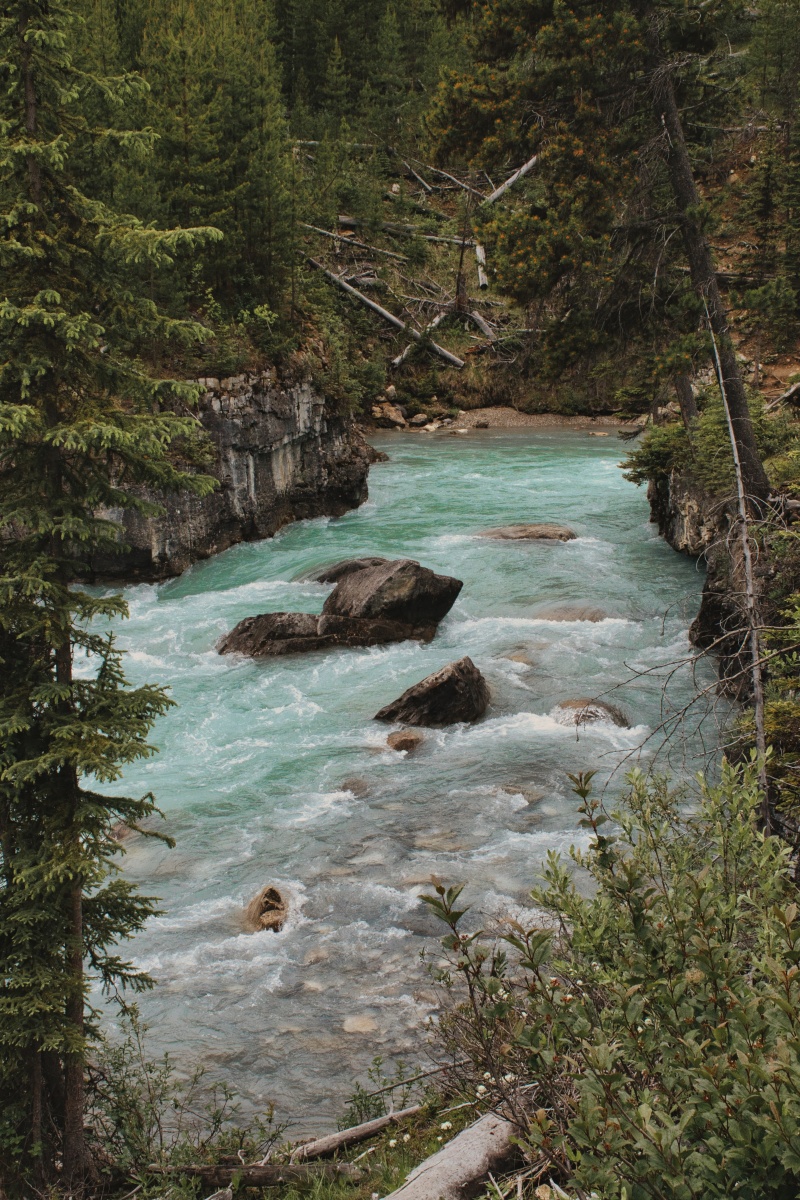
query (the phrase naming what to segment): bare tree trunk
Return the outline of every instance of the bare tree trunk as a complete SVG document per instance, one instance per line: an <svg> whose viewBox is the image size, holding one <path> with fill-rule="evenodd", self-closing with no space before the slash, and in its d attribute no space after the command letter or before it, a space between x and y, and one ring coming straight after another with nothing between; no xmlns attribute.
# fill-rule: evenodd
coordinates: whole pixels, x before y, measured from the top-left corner
<svg viewBox="0 0 800 1200"><path fill-rule="evenodd" d="M66 1005L66 1017L73 1038L79 1043L78 1048L64 1055L64 1092L63 1163L63 1180L73 1195L82 1193L86 1175L86 1154L84 1136L85 1085L84 1078L84 1054L80 1046L84 1033L83 929L82 896L82 883L73 884L70 894L70 942L67 959L71 990Z"/></svg>
<svg viewBox="0 0 800 1200"><path fill-rule="evenodd" d="M83 880L79 873L70 886L67 900L68 940L65 948L69 989L65 1004L65 1016L73 1048L64 1054L64 1119L62 1135L62 1177L65 1185L73 1195L82 1194L86 1178L87 1159L84 1135L85 1090L83 1041L84 1035L84 977ZM67 793L68 815L65 837L73 843L73 853L80 858L82 853L76 825L79 785L75 769L68 765L61 773L61 783ZM72 645L67 637L58 648L56 655L56 677L59 684L72 684Z"/></svg>
<svg viewBox="0 0 800 1200"><path fill-rule="evenodd" d="M684 425L688 429L691 423L698 416L698 408L689 376L682 373L675 376L673 382L681 412Z"/></svg>
<svg viewBox="0 0 800 1200"><path fill-rule="evenodd" d="M698 218L701 204L684 136L673 83L672 67L662 49L655 10L649 5L643 8L653 90L653 102L656 119L666 136L666 158L672 190L681 219L681 228L694 290L707 307L710 327L716 340L720 385L726 394L733 436L738 451L748 508L758 512L769 494L770 485L760 457L741 373L729 330L727 312L721 297L717 275L711 251Z"/></svg>

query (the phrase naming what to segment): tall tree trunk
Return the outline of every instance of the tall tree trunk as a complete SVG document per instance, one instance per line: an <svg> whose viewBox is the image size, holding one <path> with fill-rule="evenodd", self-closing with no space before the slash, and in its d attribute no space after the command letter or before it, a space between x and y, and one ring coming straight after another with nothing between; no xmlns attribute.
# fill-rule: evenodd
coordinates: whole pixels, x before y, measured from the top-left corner
<svg viewBox="0 0 800 1200"><path fill-rule="evenodd" d="M710 327L716 340L721 383L726 394L749 510L760 512L770 492L770 485L760 457L741 373L729 330L727 312L722 299L712 254L697 216L701 205L685 140L673 82L673 67L664 54L659 34L656 14L650 5L643 8L656 120L665 133L667 144L666 160L676 205L681 217L681 228L694 290L706 307Z"/></svg>
<svg viewBox="0 0 800 1200"><path fill-rule="evenodd" d="M64 1055L64 1092L63 1163L63 1182L73 1195L82 1193L86 1176L86 1154L84 1138L85 1085L84 1080L84 1055L80 1043L83 1037L84 1026L83 933L82 886L79 881L70 888L69 902L71 926L67 962L70 979L70 992L66 1005L66 1018L72 1035L79 1044L77 1049Z"/></svg>
<svg viewBox="0 0 800 1200"><path fill-rule="evenodd" d="M698 414L698 408L689 376L684 373L675 376L673 382L684 424L687 429Z"/></svg>
<svg viewBox="0 0 800 1200"><path fill-rule="evenodd" d="M86 1178L87 1160L84 1136L85 1089L83 1040L84 1036L84 983L83 878L79 875L71 884L66 899L69 934L65 949L69 989L66 997L65 1014L69 1034L75 1049L64 1054L64 1114L62 1152L63 1183L73 1195L79 1195L83 1190ZM83 856L76 822L79 799L79 784L74 768L67 766L61 772L61 784L66 793L67 820L64 835L73 845L73 852L78 860ZM68 633L56 651L56 679L61 684L72 684L72 648Z"/></svg>

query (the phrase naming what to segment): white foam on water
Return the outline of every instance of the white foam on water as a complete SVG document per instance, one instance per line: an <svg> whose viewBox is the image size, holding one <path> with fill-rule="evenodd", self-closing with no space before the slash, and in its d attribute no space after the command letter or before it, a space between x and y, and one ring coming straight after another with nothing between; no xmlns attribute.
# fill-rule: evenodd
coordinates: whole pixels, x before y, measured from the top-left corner
<svg viewBox="0 0 800 1200"><path fill-rule="evenodd" d="M620 692L619 704L639 722L632 731L604 723L579 728L563 726L551 714L558 698L597 694L688 651L687 631L702 580L693 567L653 538L644 495L619 476L619 447L578 434L493 431L488 437L452 439L438 447L413 435L386 436L392 460L372 473L370 502L339 520L324 518L285 527L275 539L236 547L170 583L126 588L132 619L118 627L132 681L169 683L178 704L153 731L161 756L125 770L124 791L154 790L180 846L173 852L132 839L124 867L166 910L135 940L135 954L162 982L140 1000L156 1054L166 1048L180 1059L188 1043L248 1099L275 1097L282 1120L313 1109L330 1128L375 1054L424 1057L423 1017L434 1010L415 996L432 988L417 952L438 953L439 930L419 895L430 890L429 875L465 883L471 921L535 920L527 893L548 851L586 843L565 772L600 767L598 786L660 721L660 677L645 674ZM316 564L366 555L412 558L464 581L463 592L430 645L411 642L262 661L217 654L216 643L240 619L263 610L319 609L329 586L297 578ZM385 746L391 727L373 722L373 713L418 680L466 653L485 671L496 694L487 717L475 724L426 731L415 755L400 755ZM534 555L474 535L486 528L517 522L533 508L545 519L573 526L580 537ZM268 882L290 897L289 919L281 932L246 933L237 927L245 904ZM613 615L598 623L549 621L534 611L547 603L584 602L588 587L594 604ZM377 1032L344 1036L340 1016L363 1008L379 1016ZM526 643L536 664L532 669L497 657ZM662 616L684 591L690 604ZM528 791L545 793L529 806Z"/></svg>

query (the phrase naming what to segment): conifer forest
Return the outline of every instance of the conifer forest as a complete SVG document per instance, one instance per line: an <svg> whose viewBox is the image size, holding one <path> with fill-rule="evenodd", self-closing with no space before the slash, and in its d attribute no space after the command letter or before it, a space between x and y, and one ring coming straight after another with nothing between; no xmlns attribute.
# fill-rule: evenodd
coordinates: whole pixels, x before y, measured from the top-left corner
<svg viewBox="0 0 800 1200"><path fill-rule="evenodd" d="M800 0L4 0L0 7L0 1200L654 1200L794 1200L800 1185Z"/></svg>

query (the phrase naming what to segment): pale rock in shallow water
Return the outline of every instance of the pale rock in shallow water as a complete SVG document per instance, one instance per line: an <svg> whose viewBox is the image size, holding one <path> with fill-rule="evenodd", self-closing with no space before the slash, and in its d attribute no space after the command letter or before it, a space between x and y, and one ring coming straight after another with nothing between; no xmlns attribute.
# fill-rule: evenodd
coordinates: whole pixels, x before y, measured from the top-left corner
<svg viewBox="0 0 800 1200"><path fill-rule="evenodd" d="M603 610L593 605L574 602L565 602L539 607L533 614L537 619L562 622L571 622L582 621L594 623L598 623L608 618L608 614Z"/></svg>
<svg viewBox="0 0 800 1200"><path fill-rule="evenodd" d="M559 702L554 711L554 718L562 724L575 726L602 721L611 722L619 727L630 728L629 722L623 711L614 705L590 698L579 698Z"/></svg>
<svg viewBox="0 0 800 1200"><path fill-rule="evenodd" d="M505 526L489 529L481 532L479 536L495 540L512 541L558 541L563 542L574 540L577 536L575 532L568 527L550 523L528 523Z"/></svg>
<svg viewBox="0 0 800 1200"><path fill-rule="evenodd" d="M348 1016L343 1023L343 1029L345 1033L369 1033L377 1031L378 1027L376 1020L371 1016L367 1014Z"/></svg>
<svg viewBox="0 0 800 1200"><path fill-rule="evenodd" d="M398 752L413 752L424 740L421 734L409 731L397 731L390 734L387 739L387 743L388 747Z"/></svg>

